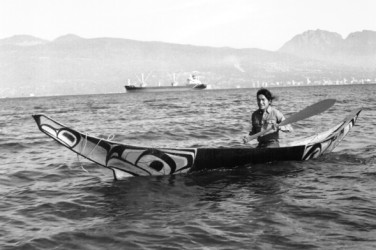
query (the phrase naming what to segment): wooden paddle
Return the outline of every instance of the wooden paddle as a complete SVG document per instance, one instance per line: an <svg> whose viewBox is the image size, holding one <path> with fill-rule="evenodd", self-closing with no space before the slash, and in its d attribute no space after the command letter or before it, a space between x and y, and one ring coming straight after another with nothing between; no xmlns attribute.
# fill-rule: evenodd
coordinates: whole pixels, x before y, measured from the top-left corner
<svg viewBox="0 0 376 250"><path fill-rule="evenodd" d="M335 99L326 99L307 107L304 109L292 115L277 125L279 126L283 126L300 121L305 119L323 112L333 106L336 101ZM272 130L272 128L268 129L260 132L248 137L246 142L243 143L246 143L259 137Z"/></svg>

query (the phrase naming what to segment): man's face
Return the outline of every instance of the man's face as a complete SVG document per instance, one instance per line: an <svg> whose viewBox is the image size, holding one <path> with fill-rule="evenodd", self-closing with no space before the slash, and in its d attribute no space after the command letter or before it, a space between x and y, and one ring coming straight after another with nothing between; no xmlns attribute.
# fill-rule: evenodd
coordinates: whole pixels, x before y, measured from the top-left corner
<svg viewBox="0 0 376 250"><path fill-rule="evenodd" d="M261 94L257 96L257 102L259 109L264 111L265 110L269 107L270 103L269 100L263 95Z"/></svg>

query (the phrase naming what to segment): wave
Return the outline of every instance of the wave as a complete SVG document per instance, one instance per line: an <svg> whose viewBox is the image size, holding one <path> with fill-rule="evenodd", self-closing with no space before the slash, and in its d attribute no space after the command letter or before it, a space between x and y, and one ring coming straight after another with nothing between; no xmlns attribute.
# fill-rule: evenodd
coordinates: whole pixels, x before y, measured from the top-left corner
<svg viewBox="0 0 376 250"><path fill-rule="evenodd" d="M376 151L376 146L370 145L363 148L356 150L351 149L343 150L335 152L332 152L326 155L322 158L319 160L329 163L345 164L364 165L375 165L376 161L376 156L374 155L375 149Z"/></svg>

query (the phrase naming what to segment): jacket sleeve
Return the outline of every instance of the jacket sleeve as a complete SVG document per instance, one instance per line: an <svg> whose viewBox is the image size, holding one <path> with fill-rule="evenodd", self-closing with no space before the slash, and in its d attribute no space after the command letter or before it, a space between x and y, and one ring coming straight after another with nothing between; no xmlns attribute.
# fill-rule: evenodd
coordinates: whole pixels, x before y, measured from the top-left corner
<svg viewBox="0 0 376 250"><path fill-rule="evenodd" d="M280 126L279 129L283 132L289 132L293 131L293 129L291 125L289 124L288 124L284 126ZM285 118L283 114L279 111L277 113L277 122L278 124L282 122L284 119L285 121Z"/></svg>
<svg viewBox="0 0 376 250"><path fill-rule="evenodd" d="M256 127L255 123L256 123L255 119L255 115L253 112L251 120L252 126L251 131L249 133L250 136L257 133Z"/></svg>

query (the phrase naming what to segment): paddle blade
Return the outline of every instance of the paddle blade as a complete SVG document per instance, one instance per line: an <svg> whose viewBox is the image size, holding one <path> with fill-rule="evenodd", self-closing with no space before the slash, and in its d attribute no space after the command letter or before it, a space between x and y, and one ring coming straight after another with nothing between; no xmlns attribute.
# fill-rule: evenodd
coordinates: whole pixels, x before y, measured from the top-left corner
<svg viewBox="0 0 376 250"><path fill-rule="evenodd" d="M280 123L279 126L283 126L289 124L299 121L300 121L313 116L321 113L327 110L335 104L336 100L334 99L326 99L307 107L304 109L292 115Z"/></svg>

